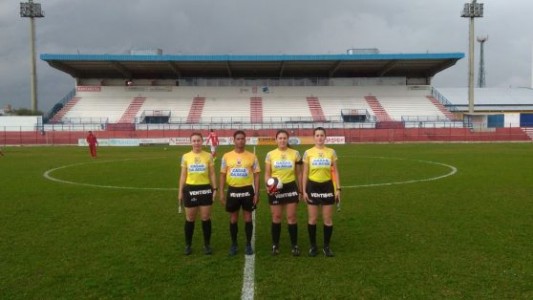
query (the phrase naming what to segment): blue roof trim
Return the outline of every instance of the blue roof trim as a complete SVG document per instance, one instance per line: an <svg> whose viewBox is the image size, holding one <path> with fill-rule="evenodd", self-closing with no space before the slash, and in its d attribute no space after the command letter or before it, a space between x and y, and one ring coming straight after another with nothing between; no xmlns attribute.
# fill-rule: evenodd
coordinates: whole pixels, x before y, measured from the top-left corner
<svg viewBox="0 0 533 300"><path fill-rule="evenodd" d="M323 61L340 60L344 61L381 60L426 60L461 59L465 57L464 53L454 52L456 53L430 53L396 54L332 54L310 55L134 55L94 54L40 54L40 60L47 61L59 60L66 61L147 61L153 62L162 61L200 62L233 61L249 61L258 62L262 61L266 62L279 61Z"/></svg>

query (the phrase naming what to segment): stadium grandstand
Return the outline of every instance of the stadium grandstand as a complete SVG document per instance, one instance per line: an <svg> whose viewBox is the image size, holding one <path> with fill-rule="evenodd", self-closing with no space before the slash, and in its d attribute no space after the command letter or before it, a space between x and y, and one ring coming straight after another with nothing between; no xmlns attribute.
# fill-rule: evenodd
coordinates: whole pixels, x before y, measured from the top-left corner
<svg viewBox="0 0 533 300"><path fill-rule="evenodd" d="M76 143L87 130L98 131L100 137L129 138L154 138L187 137L191 131L214 129L221 130L229 137L234 129L252 130L254 136L272 136L273 131L280 128L292 130L298 136L308 135L315 126L327 127L330 134L345 137L347 142L532 140L529 127L533 127L533 93L529 88L518 91L506 98L504 90L477 89L476 114L467 114L466 89L435 89L430 82L436 74L453 66L464 57L462 53L386 54L351 51L345 54L307 55L163 55L160 50L153 53L118 55L42 54L40 58L57 70L67 73L75 79L77 85L40 120L35 123L43 137L31 137L38 144L47 136L46 143Z"/></svg>

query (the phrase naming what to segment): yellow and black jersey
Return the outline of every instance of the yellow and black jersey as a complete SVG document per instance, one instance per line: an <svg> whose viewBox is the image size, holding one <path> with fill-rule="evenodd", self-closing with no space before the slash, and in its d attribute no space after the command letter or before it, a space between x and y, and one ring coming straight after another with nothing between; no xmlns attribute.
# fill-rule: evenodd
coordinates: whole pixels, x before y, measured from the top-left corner
<svg viewBox="0 0 533 300"><path fill-rule="evenodd" d="M209 171L209 167L213 165L212 157L210 153L203 151L199 153L195 153L192 151L187 153L182 156L181 165L182 168L186 168L187 172L186 182L185 183L189 185L201 185L210 184Z"/></svg>
<svg viewBox="0 0 533 300"><path fill-rule="evenodd" d="M320 149L314 147L304 152L303 159L304 164L307 164L309 172L308 175L309 180L320 183L332 180L331 170L333 162L337 162L337 156L335 150L327 147Z"/></svg>
<svg viewBox="0 0 533 300"><path fill-rule="evenodd" d="M276 149L268 152L265 160L265 164L270 165L271 171L271 177L277 177L283 183L287 183L292 182L296 180L295 170L296 166L302 159L298 151L290 148L283 151Z"/></svg>
<svg viewBox="0 0 533 300"><path fill-rule="evenodd" d="M253 185L254 181L254 177L253 174L261 171L256 155L248 151L240 153L233 151L227 153L222 157L221 164L221 168L220 172L226 174L226 182L228 186L237 187L241 187Z"/></svg>

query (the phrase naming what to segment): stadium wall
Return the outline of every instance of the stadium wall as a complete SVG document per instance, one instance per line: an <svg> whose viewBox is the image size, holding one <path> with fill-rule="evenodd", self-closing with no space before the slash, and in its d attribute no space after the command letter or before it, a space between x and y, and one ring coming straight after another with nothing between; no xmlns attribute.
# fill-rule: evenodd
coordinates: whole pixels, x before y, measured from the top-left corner
<svg viewBox="0 0 533 300"><path fill-rule="evenodd" d="M328 136L344 137L346 143L390 143L413 142L489 142L510 141L531 142L532 140L523 129L514 127L506 128L492 128L486 131L478 131L467 128L409 128L387 129L365 129L337 128L327 129ZM24 130L20 127L18 131L12 130L6 130L0 126L0 145L78 145L80 139L85 139L88 130L95 130L91 128L79 131L56 131ZM178 130L128 130L96 131L96 136L100 139L150 139L173 138L188 138L192 132L200 131L207 136L208 128L201 130L194 128ZM277 129L245 130L249 137L258 137L267 139L275 136ZM293 137L311 137L313 133L313 128L297 128L288 130ZM217 129L218 136L232 136L234 131L241 128Z"/></svg>

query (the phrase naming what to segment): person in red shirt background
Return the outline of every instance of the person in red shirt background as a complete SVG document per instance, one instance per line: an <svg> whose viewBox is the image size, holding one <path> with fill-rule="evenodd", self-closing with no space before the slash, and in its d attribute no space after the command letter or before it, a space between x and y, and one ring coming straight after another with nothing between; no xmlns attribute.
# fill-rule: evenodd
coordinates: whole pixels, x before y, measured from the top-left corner
<svg viewBox="0 0 533 300"><path fill-rule="evenodd" d="M90 154L93 158L96 158L96 147L98 143L96 136L91 132L93 131L89 131L87 136L86 139L87 142L89 146Z"/></svg>
<svg viewBox="0 0 533 300"><path fill-rule="evenodd" d="M217 134L213 131L215 130L211 129L209 134L207 138L206 145L210 145L211 151L211 153L213 160L216 160L216 149L219 144L219 140Z"/></svg>

